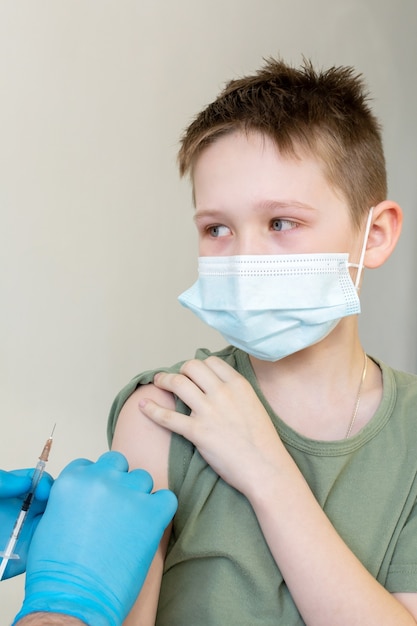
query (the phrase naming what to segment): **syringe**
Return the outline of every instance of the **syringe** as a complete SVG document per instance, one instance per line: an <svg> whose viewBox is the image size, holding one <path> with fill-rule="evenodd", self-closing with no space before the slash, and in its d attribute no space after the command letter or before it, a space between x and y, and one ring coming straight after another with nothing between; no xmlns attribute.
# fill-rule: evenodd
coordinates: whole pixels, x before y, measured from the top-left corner
<svg viewBox="0 0 417 626"><path fill-rule="evenodd" d="M0 553L0 557L2 557L2 561L0 565L0 580L2 579L9 560L10 559L17 559L20 557L13 552L29 510L32 504L36 489L43 475L52 444L55 425L44 446L33 474L30 488L25 498L20 511L16 519L10 538L4 551Z"/></svg>

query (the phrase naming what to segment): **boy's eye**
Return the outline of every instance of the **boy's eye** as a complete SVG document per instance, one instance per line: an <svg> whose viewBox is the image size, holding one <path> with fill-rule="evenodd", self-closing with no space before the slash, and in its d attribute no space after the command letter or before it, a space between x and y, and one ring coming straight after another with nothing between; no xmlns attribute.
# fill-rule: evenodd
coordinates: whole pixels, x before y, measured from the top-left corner
<svg viewBox="0 0 417 626"><path fill-rule="evenodd" d="M211 237L217 238L226 236L230 233L230 229L226 226L222 225L215 225L211 226L207 229Z"/></svg>
<svg viewBox="0 0 417 626"><path fill-rule="evenodd" d="M293 221L285 219L277 218L272 221L271 226L273 230L278 231L284 231L292 229L296 227L296 223Z"/></svg>

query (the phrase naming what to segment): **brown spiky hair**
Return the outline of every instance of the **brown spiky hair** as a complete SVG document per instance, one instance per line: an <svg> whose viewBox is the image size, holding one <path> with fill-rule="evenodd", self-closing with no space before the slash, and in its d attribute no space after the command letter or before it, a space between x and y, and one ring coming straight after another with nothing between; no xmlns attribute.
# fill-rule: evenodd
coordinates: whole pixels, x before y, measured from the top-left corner
<svg viewBox="0 0 417 626"><path fill-rule="evenodd" d="M194 165L201 152L219 137L232 132L259 132L271 138L283 156L299 158L304 154L318 159L321 163L326 180L337 191L341 191L349 206L354 224L359 227L370 207L385 199L387 192L386 173L380 126L369 105L369 97L361 74L357 74L352 67L335 67L317 72L310 61L305 58L299 68L289 66L280 59L267 59L263 67L254 74L228 82L219 96L199 113L185 131L182 137L178 157L180 176L190 173L192 179Z"/></svg>

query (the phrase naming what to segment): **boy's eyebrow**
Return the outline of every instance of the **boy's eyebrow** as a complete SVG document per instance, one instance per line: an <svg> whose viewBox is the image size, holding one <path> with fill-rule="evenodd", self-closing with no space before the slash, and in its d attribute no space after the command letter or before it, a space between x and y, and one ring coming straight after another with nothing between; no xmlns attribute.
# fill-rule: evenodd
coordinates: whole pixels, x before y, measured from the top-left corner
<svg viewBox="0 0 417 626"><path fill-rule="evenodd" d="M255 204L254 208L261 210L281 210L292 209L309 210L311 211L316 209L311 205L295 200L278 201L276 200L266 200Z"/></svg>
<svg viewBox="0 0 417 626"><path fill-rule="evenodd" d="M253 208L258 211L266 211L296 209L314 211L316 208L308 204L297 201L290 201L292 200L284 201L269 200L256 203ZM222 209L196 209L194 216L194 222L209 217L215 217L223 213Z"/></svg>
<svg viewBox="0 0 417 626"><path fill-rule="evenodd" d="M199 210L197 208L193 216L194 221L198 221L204 218L209 217L214 217L218 215L222 211L213 209L209 209Z"/></svg>

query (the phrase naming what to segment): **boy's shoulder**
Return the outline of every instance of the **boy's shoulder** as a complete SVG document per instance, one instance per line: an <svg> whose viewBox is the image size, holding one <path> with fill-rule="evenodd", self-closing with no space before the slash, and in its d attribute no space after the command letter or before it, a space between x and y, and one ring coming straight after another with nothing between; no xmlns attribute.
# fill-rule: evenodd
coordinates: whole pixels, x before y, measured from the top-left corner
<svg viewBox="0 0 417 626"><path fill-rule="evenodd" d="M417 419L417 375L409 372L393 368L382 361L371 357L381 369L383 380L383 396L382 403L386 411L398 419L405 429L407 426L417 433L415 427Z"/></svg>
<svg viewBox="0 0 417 626"><path fill-rule="evenodd" d="M153 369L147 370L135 376L124 389L137 388L138 385L147 384L153 381L155 374L159 372L169 372L174 373L179 371L184 363L192 358L200 360L204 360L210 356L216 356L232 365L236 363L237 353L241 352L238 348L228 345L220 350L214 351L207 348L198 348L193 357L178 362L170 366L157 367Z"/></svg>
<svg viewBox="0 0 417 626"><path fill-rule="evenodd" d="M395 369L391 368L395 381L397 393L398 397L409 403L411 403L415 410L417 416L417 375L409 372Z"/></svg>
<svg viewBox="0 0 417 626"><path fill-rule="evenodd" d="M111 407L108 422L107 435L109 444L111 443L118 417L123 406L127 400L136 390L141 385L145 385L153 382L155 374L159 372L167 372L174 373L179 371L181 367L188 359L185 359L170 366L157 367L153 369L146 370L138 374L129 381L119 392L115 398ZM224 360L234 367L236 363L236 354L239 350L232 346L227 346L219 351L212 351L206 348L200 348L196 350L193 358L203 360L211 356L216 356Z"/></svg>
<svg viewBox="0 0 417 626"><path fill-rule="evenodd" d="M372 360L379 366L384 375L389 371L393 377L398 388L410 388L411 392L417 385L417 374L412 373L389 365L382 360L371 356Z"/></svg>

